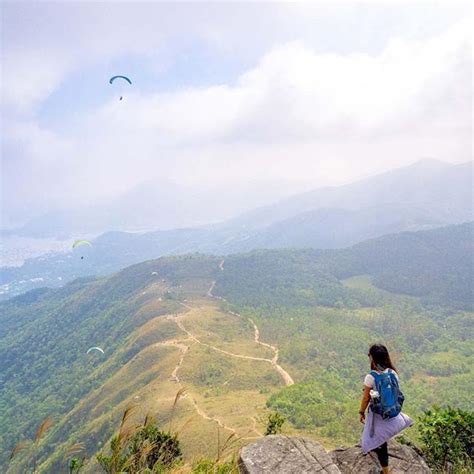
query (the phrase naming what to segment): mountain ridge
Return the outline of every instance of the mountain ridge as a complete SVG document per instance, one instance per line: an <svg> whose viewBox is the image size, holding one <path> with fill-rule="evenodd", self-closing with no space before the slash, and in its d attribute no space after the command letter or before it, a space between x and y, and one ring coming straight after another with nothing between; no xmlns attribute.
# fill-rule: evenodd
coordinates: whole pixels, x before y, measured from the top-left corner
<svg viewBox="0 0 474 474"><path fill-rule="evenodd" d="M140 233L108 232L96 238L91 249L84 250L87 258L79 259L77 253L57 254L29 259L20 267L0 269L0 300L33 288L46 285L59 286L76 277L94 274L103 275L141 261L166 255L195 252L225 255L261 248L307 247L318 248L343 248L364 240L391 233L440 227L472 221L474 217L472 175L472 162L455 165L439 162L425 161L414 165L370 178L342 187L332 188L331 195L324 195L326 188L291 198L282 204L261 208L232 220L217 225ZM315 196L322 196L315 204ZM301 213L305 206L311 209ZM427 167L433 171L427 173Z"/></svg>

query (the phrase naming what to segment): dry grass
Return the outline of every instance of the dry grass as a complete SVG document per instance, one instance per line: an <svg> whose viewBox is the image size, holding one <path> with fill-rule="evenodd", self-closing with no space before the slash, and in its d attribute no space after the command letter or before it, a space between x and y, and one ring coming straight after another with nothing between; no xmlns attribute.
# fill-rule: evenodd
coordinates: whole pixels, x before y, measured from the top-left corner
<svg viewBox="0 0 474 474"><path fill-rule="evenodd" d="M48 429L53 425L53 421L52 417L48 417L41 423L37 430L35 435L34 440L35 445L37 445L40 441Z"/></svg>
<svg viewBox="0 0 474 474"><path fill-rule="evenodd" d="M264 429L264 422L254 422L266 418L265 402L270 394L281 387L281 381L269 362L239 359L215 351L192 341L175 323L173 317L159 316L143 325L130 335L130 345L140 342L141 349L132 359L113 374L104 385L84 399L65 417L61 420L61 424L71 424L78 427L73 433L74 438L86 441L87 457L93 457L93 444L87 440L103 438L103 432L110 423L110 418L120 420L120 443L125 443L132 435L137 426L156 420L158 426L177 427L185 460L188 464L203 457L220 459L256 438ZM204 299L200 301L193 300L187 303L197 308L190 310L183 308L179 318L186 328L205 340L214 341L223 349L231 348L233 352L256 357L270 357L270 351L254 343L253 328L243 320L218 310L214 302ZM203 384L195 378L209 366L222 367L222 375L216 383ZM180 381L171 380L171 376L182 355L182 351L175 345L156 344L168 340L179 341L189 347L178 373ZM80 473L96 473L98 466L91 461ZM70 447L65 442L56 449L56 459ZM40 467L47 472L54 457ZM194 402L198 404L198 408L212 419L206 419L197 411ZM219 420L223 425L231 427L232 431L223 428L214 420ZM259 393L263 386L266 390L265 394ZM147 302L147 310L152 306L152 302Z"/></svg>
<svg viewBox="0 0 474 474"><path fill-rule="evenodd" d="M27 449L31 446L31 441L29 440L25 440L27 441L22 441L16 444L11 453L10 456L9 460L11 461L17 455L21 452Z"/></svg>

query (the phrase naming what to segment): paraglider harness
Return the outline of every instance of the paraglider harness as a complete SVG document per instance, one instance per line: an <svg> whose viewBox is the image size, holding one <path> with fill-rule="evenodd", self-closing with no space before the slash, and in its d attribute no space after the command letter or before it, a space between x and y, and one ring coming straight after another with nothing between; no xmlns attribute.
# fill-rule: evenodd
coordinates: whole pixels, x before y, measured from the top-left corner
<svg viewBox="0 0 474 474"><path fill-rule="evenodd" d="M371 400L369 408L372 412L381 415L383 419L395 418L401 411L404 400L404 395L400 389L397 377L393 371L379 373L373 370L369 373L374 377L375 392L377 394ZM374 416L372 416L372 421L370 433L370 436L373 437L374 431Z"/></svg>

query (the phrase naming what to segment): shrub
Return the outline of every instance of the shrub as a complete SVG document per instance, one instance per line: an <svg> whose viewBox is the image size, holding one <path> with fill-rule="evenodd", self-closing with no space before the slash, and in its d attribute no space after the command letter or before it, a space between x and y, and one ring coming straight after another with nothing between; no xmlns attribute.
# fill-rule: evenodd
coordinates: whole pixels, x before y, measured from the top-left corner
<svg viewBox="0 0 474 474"><path fill-rule="evenodd" d="M434 407L424 412L420 417L420 425L419 427L420 437L424 445L424 451L428 462L433 468L443 470L453 467L470 465L473 461L474 449L474 412L449 407L445 408Z"/></svg>
<svg viewBox="0 0 474 474"><path fill-rule="evenodd" d="M147 418L142 426L130 429L125 427L125 422L128 417L129 413L125 412L119 434L113 437L110 444L111 455L107 456L101 453L97 457L98 463L107 474L148 472L153 473L160 472L172 466L183 457L179 442L176 435L165 431L160 431L153 421Z"/></svg>
<svg viewBox="0 0 474 474"><path fill-rule="evenodd" d="M278 413L273 413L268 416L268 421L266 430L265 435L272 435L281 433L282 427L282 426L286 420L285 418Z"/></svg>

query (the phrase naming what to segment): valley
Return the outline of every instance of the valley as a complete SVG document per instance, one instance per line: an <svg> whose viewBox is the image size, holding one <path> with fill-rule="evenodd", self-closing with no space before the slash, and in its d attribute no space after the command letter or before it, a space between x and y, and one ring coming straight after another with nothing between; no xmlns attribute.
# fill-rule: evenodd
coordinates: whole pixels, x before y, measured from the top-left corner
<svg viewBox="0 0 474 474"><path fill-rule="evenodd" d="M37 289L0 304L0 382L1 466L7 466L9 452L19 440L32 438L40 422L51 415L55 422L35 451L18 456L7 472L16 474L34 457L42 473L55 472L68 461L68 449L75 443L84 443L83 454L89 460L84 472L96 473L95 453L106 450L125 410L133 406L130 423L139 423L151 415L162 429L178 433L187 467L202 457L225 459L232 456L240 446L264 434L269 413L277 412L286 418L285 434L304 434L322 442L326 448L355 444L361 435L357 412L362 381L367 369L367 347L375 341L385 341L395 356L407 399L406 413L414 417L434 404L450 404L471 410L473 378L472 325L472 299L469 295L469 261L466 257L472 224L429 231L388 236L338 251L298 250L265 250L222 257L193 254L146 261L107 277L77 279L59 289ZM86 352L91 345L104 348L104 354ZM412 283L409 295L403 284L406 275ZM416 441L416 427L406 435ZM433 252L443 257L432 261Z"/></svg>

